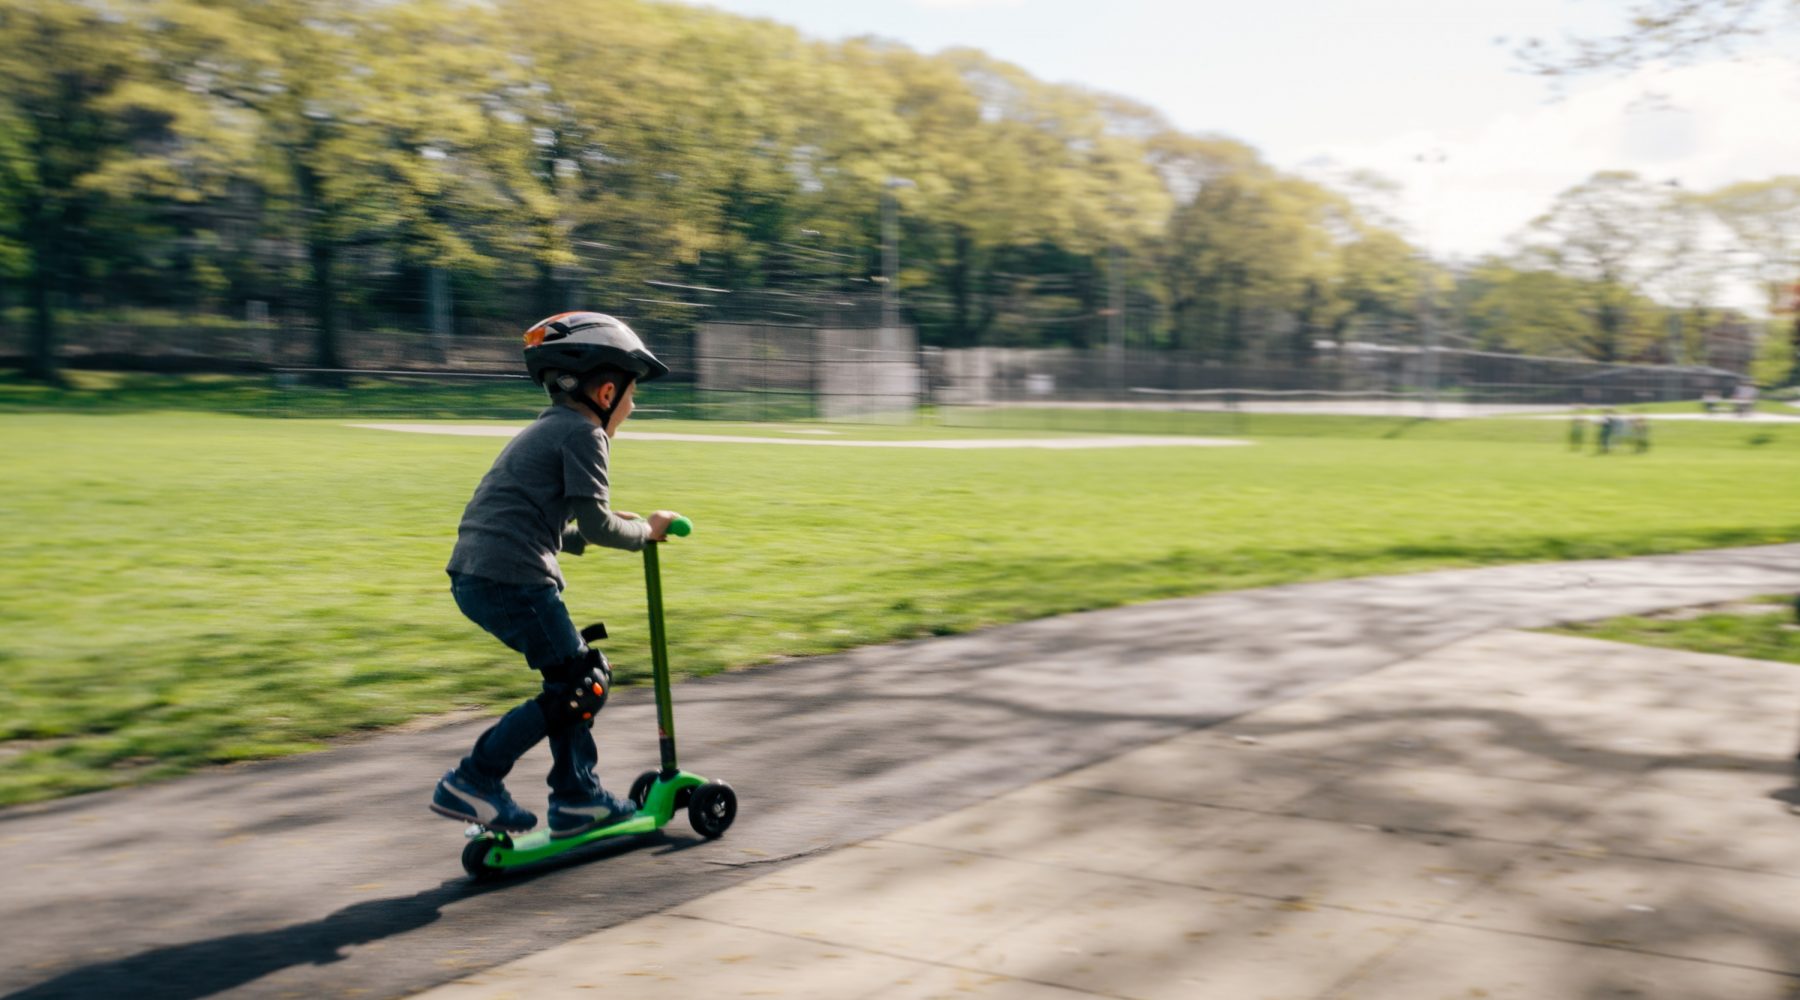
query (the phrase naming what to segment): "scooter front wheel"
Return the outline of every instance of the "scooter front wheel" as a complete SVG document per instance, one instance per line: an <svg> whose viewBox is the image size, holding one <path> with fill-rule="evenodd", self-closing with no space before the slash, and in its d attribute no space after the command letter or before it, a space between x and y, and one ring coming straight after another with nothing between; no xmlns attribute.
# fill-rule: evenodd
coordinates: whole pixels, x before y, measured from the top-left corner
<svg viewBox="0 0 1800 1000"><path fill-rule="evenodd" d="M722 782L708 782L695 789L688 804L689 823L695 831L708 839L715 839L723 835L733 822L737 808L737 801L735 793L730 786Z"/></svg>

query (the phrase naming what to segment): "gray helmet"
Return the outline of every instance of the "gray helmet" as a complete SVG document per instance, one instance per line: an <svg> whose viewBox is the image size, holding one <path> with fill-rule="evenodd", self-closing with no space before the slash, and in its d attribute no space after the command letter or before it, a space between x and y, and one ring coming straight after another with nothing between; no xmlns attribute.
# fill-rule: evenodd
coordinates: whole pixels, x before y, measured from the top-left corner
<svg viewBox="0 0 1800 1000"><path fill-rule="evenodd" d="M557 314L540 321L526 331L523 355L530 375L540 385L544 385L545 371L553 369L581 376L603 367L621 370L637 381L648 381L668 374L669 370L625 323L611 316L595 312L576 311Z"/></svg>

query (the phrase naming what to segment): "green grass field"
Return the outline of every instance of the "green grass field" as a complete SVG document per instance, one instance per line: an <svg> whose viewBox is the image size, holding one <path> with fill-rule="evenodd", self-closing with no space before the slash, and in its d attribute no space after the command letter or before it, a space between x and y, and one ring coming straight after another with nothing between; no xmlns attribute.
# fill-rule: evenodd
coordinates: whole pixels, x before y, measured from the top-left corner
<svg viewBox="0 0 1800 1000"><path fill-rule="evenodd" d="M1609 556L1800 539L1800 427L1690 424L1662 426L1648 455L1569 454L1556 421L1428 422L1259 417L1254 447L951 451L621 441L615 453L616 504L625 509L677 508L696 518L699 533L670 547L664 563L674 666L683 675L1077 610L1264 584L1503 562ZM508 705L530 692L535 675L455 612L442 572L462 506L502 441L352 429L341 422L162 412L37 413L21 403L0 418L5 489L0 506L0 803L15 803L320 746L333 737L463 707ZM643 681L647 672L640 560L628 553L602 552L566 562L577 621L606 618L621 679ZM714 433L996 437L994 429L753 426L643 420L630 429Z"/></svg>

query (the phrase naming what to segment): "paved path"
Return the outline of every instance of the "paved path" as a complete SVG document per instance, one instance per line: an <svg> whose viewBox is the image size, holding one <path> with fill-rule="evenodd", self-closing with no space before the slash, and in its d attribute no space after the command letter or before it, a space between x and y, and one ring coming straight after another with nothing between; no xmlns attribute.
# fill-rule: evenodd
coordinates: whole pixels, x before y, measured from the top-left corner
<svg viewBox="0 0 1800 1000"><path fill-rule="evenodd" d="M1800 993L1800 820L1791 754L1800 707L1800 667L1502 630L1049 780L432 990L420 1000L490 1000L567 995L623 983L640 1000L699 997L882 998L1134 997L1149 1000L1375 1000L1631 998L1789 1000Z"/></svg>
<svg viewBox="0 0 1800 1000"><path fill-rule="evenodd" d="M684 764L737 786L744 811L725 841L705 845L680 830L615 854L492 885L470 885L458 868L459 830L423 810L430 784L472 739L482 722L377 738L329 752L0 813L0 866L8 875L0 906L0 990L22 997L399 996L740 885L803 854L879 837L1008 791L1490 631L1800 588L1800 546L1790 545L1621 561L1499 568L1303 585L1136 606L795 662L682 685L676 695ZM654 759L648 693L628 692L607 712L600 737L604 778L620 785ZM528 757L513 784L525 799L544 763Z"/></svg>

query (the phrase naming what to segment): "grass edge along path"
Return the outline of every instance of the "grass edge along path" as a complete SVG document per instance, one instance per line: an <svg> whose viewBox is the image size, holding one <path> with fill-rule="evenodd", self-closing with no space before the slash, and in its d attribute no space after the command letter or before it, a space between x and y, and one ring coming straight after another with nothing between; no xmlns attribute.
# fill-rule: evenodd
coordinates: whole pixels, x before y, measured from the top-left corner
<svg viewBox="0 0 1800 1000"><path fill-rule="evenodd" d="M1789 664L1800 666L1800 613L1796 612L1795 595L1768 595L1727 604L1678 609L1656 614L1622 617L1563 625L1545 632L1652 647Z"/></svg>

